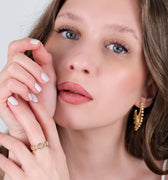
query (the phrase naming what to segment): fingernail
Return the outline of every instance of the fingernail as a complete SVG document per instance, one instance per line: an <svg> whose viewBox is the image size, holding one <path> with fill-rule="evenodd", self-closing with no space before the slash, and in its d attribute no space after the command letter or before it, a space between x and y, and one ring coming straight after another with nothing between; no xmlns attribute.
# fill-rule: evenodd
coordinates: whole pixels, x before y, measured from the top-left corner
<svg viewBox="0 0 168 180"><path fill-rule="evenodd" d="M34 103L38 102L38 98L32 93L31 94L32 100L30 101L36 102Z"/></svg>
<svg viewBox="0 0 168 180"><path fill-rule="evenodd" d="M49 77L44 73L41 74L41 78L44 82L48 82L49 81Z"/></svg>
<svg viewBox="0 0 168 180"><path fill-rule="evenodd" d="M31 42L30 43L34 45L37 45L39 42L39 40L33 39L29 41Z"/></svg>
<svg viewBox="0 0 168 180"><path fill-rule="evenodd" d="M33 99L32 100L32 96L29 92L28 97L29 95L29 100L32 101Z"/></svg>
<svg viewBox="0 0 168 180"><path fill-rule="evenodd" d="M18 105L18 101L12 96L8 98L9 103L13 105L14 106Z"/></svg>
<svg viewBox="0 0 168 180"><path fill-rule="evenodd" d="M39 92L41 92L42 89L38 83L35 83L35 89Z"/></svg>

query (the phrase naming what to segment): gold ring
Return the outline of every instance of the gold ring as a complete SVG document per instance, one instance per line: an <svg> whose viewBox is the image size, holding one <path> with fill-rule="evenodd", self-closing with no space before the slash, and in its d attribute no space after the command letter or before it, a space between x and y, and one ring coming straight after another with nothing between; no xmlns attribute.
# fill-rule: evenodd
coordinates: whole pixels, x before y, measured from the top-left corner
<svg viewBox="0 0 168 180"><path fill-rule="evenodd" d="M48 147L49 145L48 141L43 142L45 143L40 143L37 145L31 145L30 147L32 151L35 151L39 149L43 149L44 147Z"/></svg>

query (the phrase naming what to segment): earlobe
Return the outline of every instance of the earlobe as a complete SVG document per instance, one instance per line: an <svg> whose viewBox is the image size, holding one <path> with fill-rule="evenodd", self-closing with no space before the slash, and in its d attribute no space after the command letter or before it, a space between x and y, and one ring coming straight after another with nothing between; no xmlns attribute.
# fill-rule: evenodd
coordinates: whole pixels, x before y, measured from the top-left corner
<svg viewBox="0 0 168 180"><path fill-rule="evenodd" d="M135 106L140 107L140 103L143 103L144 107L145 108L149 107L153 102L154 99L157 93L157 88L155 84L155 83L151 77L150 76L150 80L149 78L142 92L142 96L141 96L140 100L135 103Z"/></svg>
<svg viewBox="0 0 168 180"><path fill-rule="evenodd" d="M155 98L142 98L144 97L140 98L140 100L135 103L135 106L139 108L140 108L140 104L143 103L144 108L146 108L150 106L153 102L153 99Z"/></svg>

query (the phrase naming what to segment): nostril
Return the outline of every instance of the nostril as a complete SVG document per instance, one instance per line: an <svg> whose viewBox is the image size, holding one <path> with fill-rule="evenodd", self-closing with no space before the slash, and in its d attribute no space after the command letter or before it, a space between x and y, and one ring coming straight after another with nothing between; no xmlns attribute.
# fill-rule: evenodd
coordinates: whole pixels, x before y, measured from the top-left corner
<svg viewBox="0 0 168 180"><path fill-rule="evenodd" d="M89 74L89 71L86 69L84 69L84 73Z"/></svg>
<svg viewBox="0 0 168 180"><path fill-rule="evenodd" d="M74 68L72 64L70 67L71 70L74 70Z"/></svg>
<svg viewBox="0 0 168 180"><path fill-rule="evenodd" d="M80 70L84 73L86 74L90 74L89 70L87 69L83 69L85 68L81 69L79 67L79 69L73 65L69 65L69 69L72 70Z"/></svg>

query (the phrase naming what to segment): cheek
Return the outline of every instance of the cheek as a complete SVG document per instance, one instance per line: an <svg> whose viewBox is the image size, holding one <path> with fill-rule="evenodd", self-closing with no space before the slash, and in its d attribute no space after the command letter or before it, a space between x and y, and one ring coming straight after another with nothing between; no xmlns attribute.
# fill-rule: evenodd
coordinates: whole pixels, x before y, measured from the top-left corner
<svg viewBox="0 0 168 180"><path fill-rule="evenodd" d="M104 80L103 84L105 92L104 95L106 95L107 100L110 104L114 104L114 100L118 105L118 107L124 106L128 106L127 105L131 108L137 100L139 100L141 96L144 85L145 79L145 73L143 69L133 67L131 68L125 68L127 67L123 68L117 69L112 73L106 74L106 78L104 75Z"/></svg>
<svg viewBox="0 0 168 180"><path fill-rule="evenodd" d="M118 88L123 92L128 93L128 94L131 93L140 92L142 89L144 82L143 84L144 80L144 76L143 73L137 71L133 71L129 70L128 71L124 71L120 74L119 75L116 79Z"/></svg>
<svg viewBox="0 0 168 180"><path fill-rule="evenodd" d="M99 90L96 103L97 111L97 112L101 112L103 115L102 119L107 119L108 122L110 122L121 119L127 115L136 102L140 99L142 90L143 88L144 77L145 78L143 70L141 72L140 68L138 71L134 68L127 68L129 69L123 68L125 69L121 68L120 69L113 71L113 73L110 72L105 74L105 75L101 80L101 84L100 82L102 88Z"/></svg>

